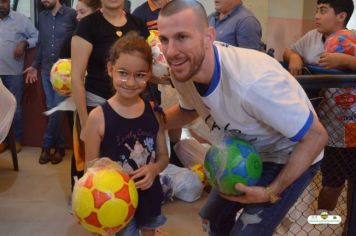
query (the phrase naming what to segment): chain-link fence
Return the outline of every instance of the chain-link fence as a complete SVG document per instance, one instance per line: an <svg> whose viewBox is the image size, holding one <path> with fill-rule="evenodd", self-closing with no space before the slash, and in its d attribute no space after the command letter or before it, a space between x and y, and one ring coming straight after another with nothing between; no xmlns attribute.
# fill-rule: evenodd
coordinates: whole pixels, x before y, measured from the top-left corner
<svg viewBox="0 0 356 236"><path fill-rule="evenodd" d="M320 119L327 130L329 135L329 141L325 150L324 158L321 165L321 169L312 182L305 190L297 202L290 210L276 231L274 235L347 235L352 236L356 235L356 196L356 192L352 186L356 184L356 74L320 74L316 75L304 75L296 77L300 83L307 92L317 112ZM308 217L312 215L320 216L321 212L326 212L330 215L340 215L342 220L340 224L312 224L308 223Z"/></svg>

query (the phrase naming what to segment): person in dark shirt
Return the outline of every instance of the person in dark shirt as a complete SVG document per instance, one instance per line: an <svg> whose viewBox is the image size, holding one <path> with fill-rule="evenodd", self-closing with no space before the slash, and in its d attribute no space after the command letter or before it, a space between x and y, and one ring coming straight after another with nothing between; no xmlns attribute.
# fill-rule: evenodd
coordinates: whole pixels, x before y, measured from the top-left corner
<svg viewBox="0 0 356 236"><path fill-rule="evenodd" d="M45 10L39 14L39 37L37 45L37 52L36 57L31 67L27 68L23 73L27 73L26 78L26 83L33 83L37 81L38 74L38 70L41 70L42 83L46 99L46 106L48 110L55 107L65 98L54 91L50 81L50 71L52 66L59 58L60 52L66 40L71 37L77 24L76 13L74 9L62 5L59 0L41 0ZM42 151L39 160L39 164L47 164L50 160L52 164L56 164L62 161L62 159L65 154L64 144L65 145L63 135L61 134L62 112L57 111L49 116L47 127L43 138L42 147ZM50 150L53 146L56 150L52 156Z"/></svg>
<svg viewBox="0 0 356 236"><path fill-rule="evenodd" d="M76 18L78 22L85 17L91 14L97 10L101 7L101 1L99 0L78 0L77 4L76 5L76 10L77 14ZM73 37L69 37L64 44L64 45L60 53L60 58L71 58L71 38Z"/></svg>
<svg viewBox="0 0 356 236"><path fill-rule="evenodd" d="M166 4L170 1L168 0L148 0L138 7L136 8L132 14L142 19L146 24L149 30L157 30L157 21L160 9Z"/></svg>
<svg viewBox="0 0 356 236"><path fill-rule="evenodd" d="M251 11L245 6L241 0L221 0L214 2L216 11L212 13L209 17L209 25L216 29L216 36L215 40L223 42L238 47L248 48L255 49L260 51L264 51L264 44L261 40L262 34L261 24Z"/></svg>
<svg viewBox="0 0 356 236"><path fill-rule="evenodd" d="M164 224L166 220L165 216L161 213L161 203L163 199L162 187L159 178L159 174L168 164L168 153L165 141L164 126L164 114L147 100L143 99L140 95L144 90L151 75L152 65L152 53L150 47L143 37L139 37L136 32L130 32L115 43L111 50L108 61L107 70L116 92L110 99L100 106L96 107L89 115L84 131L84 136L87 163L101 157L107 157L119 163L135 182L139 196L139 203L133 219L119 235L129 236L138 235L148 236L155 235L155 229L159 226Z"/></svg>

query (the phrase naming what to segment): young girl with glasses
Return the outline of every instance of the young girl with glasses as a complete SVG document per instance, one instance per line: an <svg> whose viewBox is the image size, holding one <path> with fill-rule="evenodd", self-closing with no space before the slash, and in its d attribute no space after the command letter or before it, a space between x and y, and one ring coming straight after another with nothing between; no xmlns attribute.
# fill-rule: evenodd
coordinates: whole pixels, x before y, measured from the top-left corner
<svg viewBox="0 0 356 236"><path fill-rule="evenodd" d="M112 80L116 93L102 105L94 109L89 115L84 131L86 161L88 162L100 157L108 157L117 162L129 173L134 180L139 193L139 203L133 219L124 230L116 235L124 235L137 236L141 234L145 236L154 235L157 227L164 224L166 219L161 212L161 203L163 199L162 188L159 179L159 173L168 165L168 155L164 132L164 115L157 107L142 99L140 95L144 90L151 75L152 56L150 47L143 38L134 33L129 33L117 41L111 49L107 66L108 73Z"/></svg>

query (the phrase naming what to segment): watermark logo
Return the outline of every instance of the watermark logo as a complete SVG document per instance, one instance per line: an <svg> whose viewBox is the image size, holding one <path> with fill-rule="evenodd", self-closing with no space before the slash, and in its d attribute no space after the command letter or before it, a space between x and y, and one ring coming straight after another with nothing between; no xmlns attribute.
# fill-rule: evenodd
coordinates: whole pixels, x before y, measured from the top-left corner
<svg viewBox="0 0 356 236"><path fill-rule="evenodd" d="M328 212L324 211L323 211L319 214L321 215L310 215L307 220L309 224L340 224L341 222L341 217L338 215L329 215Z"/></svg>

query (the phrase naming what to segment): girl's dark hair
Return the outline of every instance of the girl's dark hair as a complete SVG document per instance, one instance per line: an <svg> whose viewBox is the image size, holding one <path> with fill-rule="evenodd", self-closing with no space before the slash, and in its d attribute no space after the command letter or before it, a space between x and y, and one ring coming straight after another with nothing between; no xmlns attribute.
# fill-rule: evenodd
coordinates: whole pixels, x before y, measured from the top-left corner
<svg viewBox="0 0 356 236"><path fill-rule="evenodd" d="M119 58L121 53L126 53L128 54L134 52L139 52L142 58L143 59L148 63L150 71L152 67L152 52L151 48L144 38L140 36L137 32L131 31L116 41L110 50L108 60L111 64L115 64L115 61Z"/></svg>
<svg viewBox="0 0 356 236"><path fill-rule="evenodd" d="M101 6L101 0L78 0L78 2L82 2L89 7L94 10L96 10L100 8Z"/></svg>
<svg viewBox="0 0 356 236"><path fill-rule="evenodd" d="M345 28L350 19L352 14L353 14L354 8L353 0L318 0L317 2L318 6L320 4L327 4L332 8L334 9L336 15L342 12L346 12L347 15L344 22L344 24Z"/></svg>

